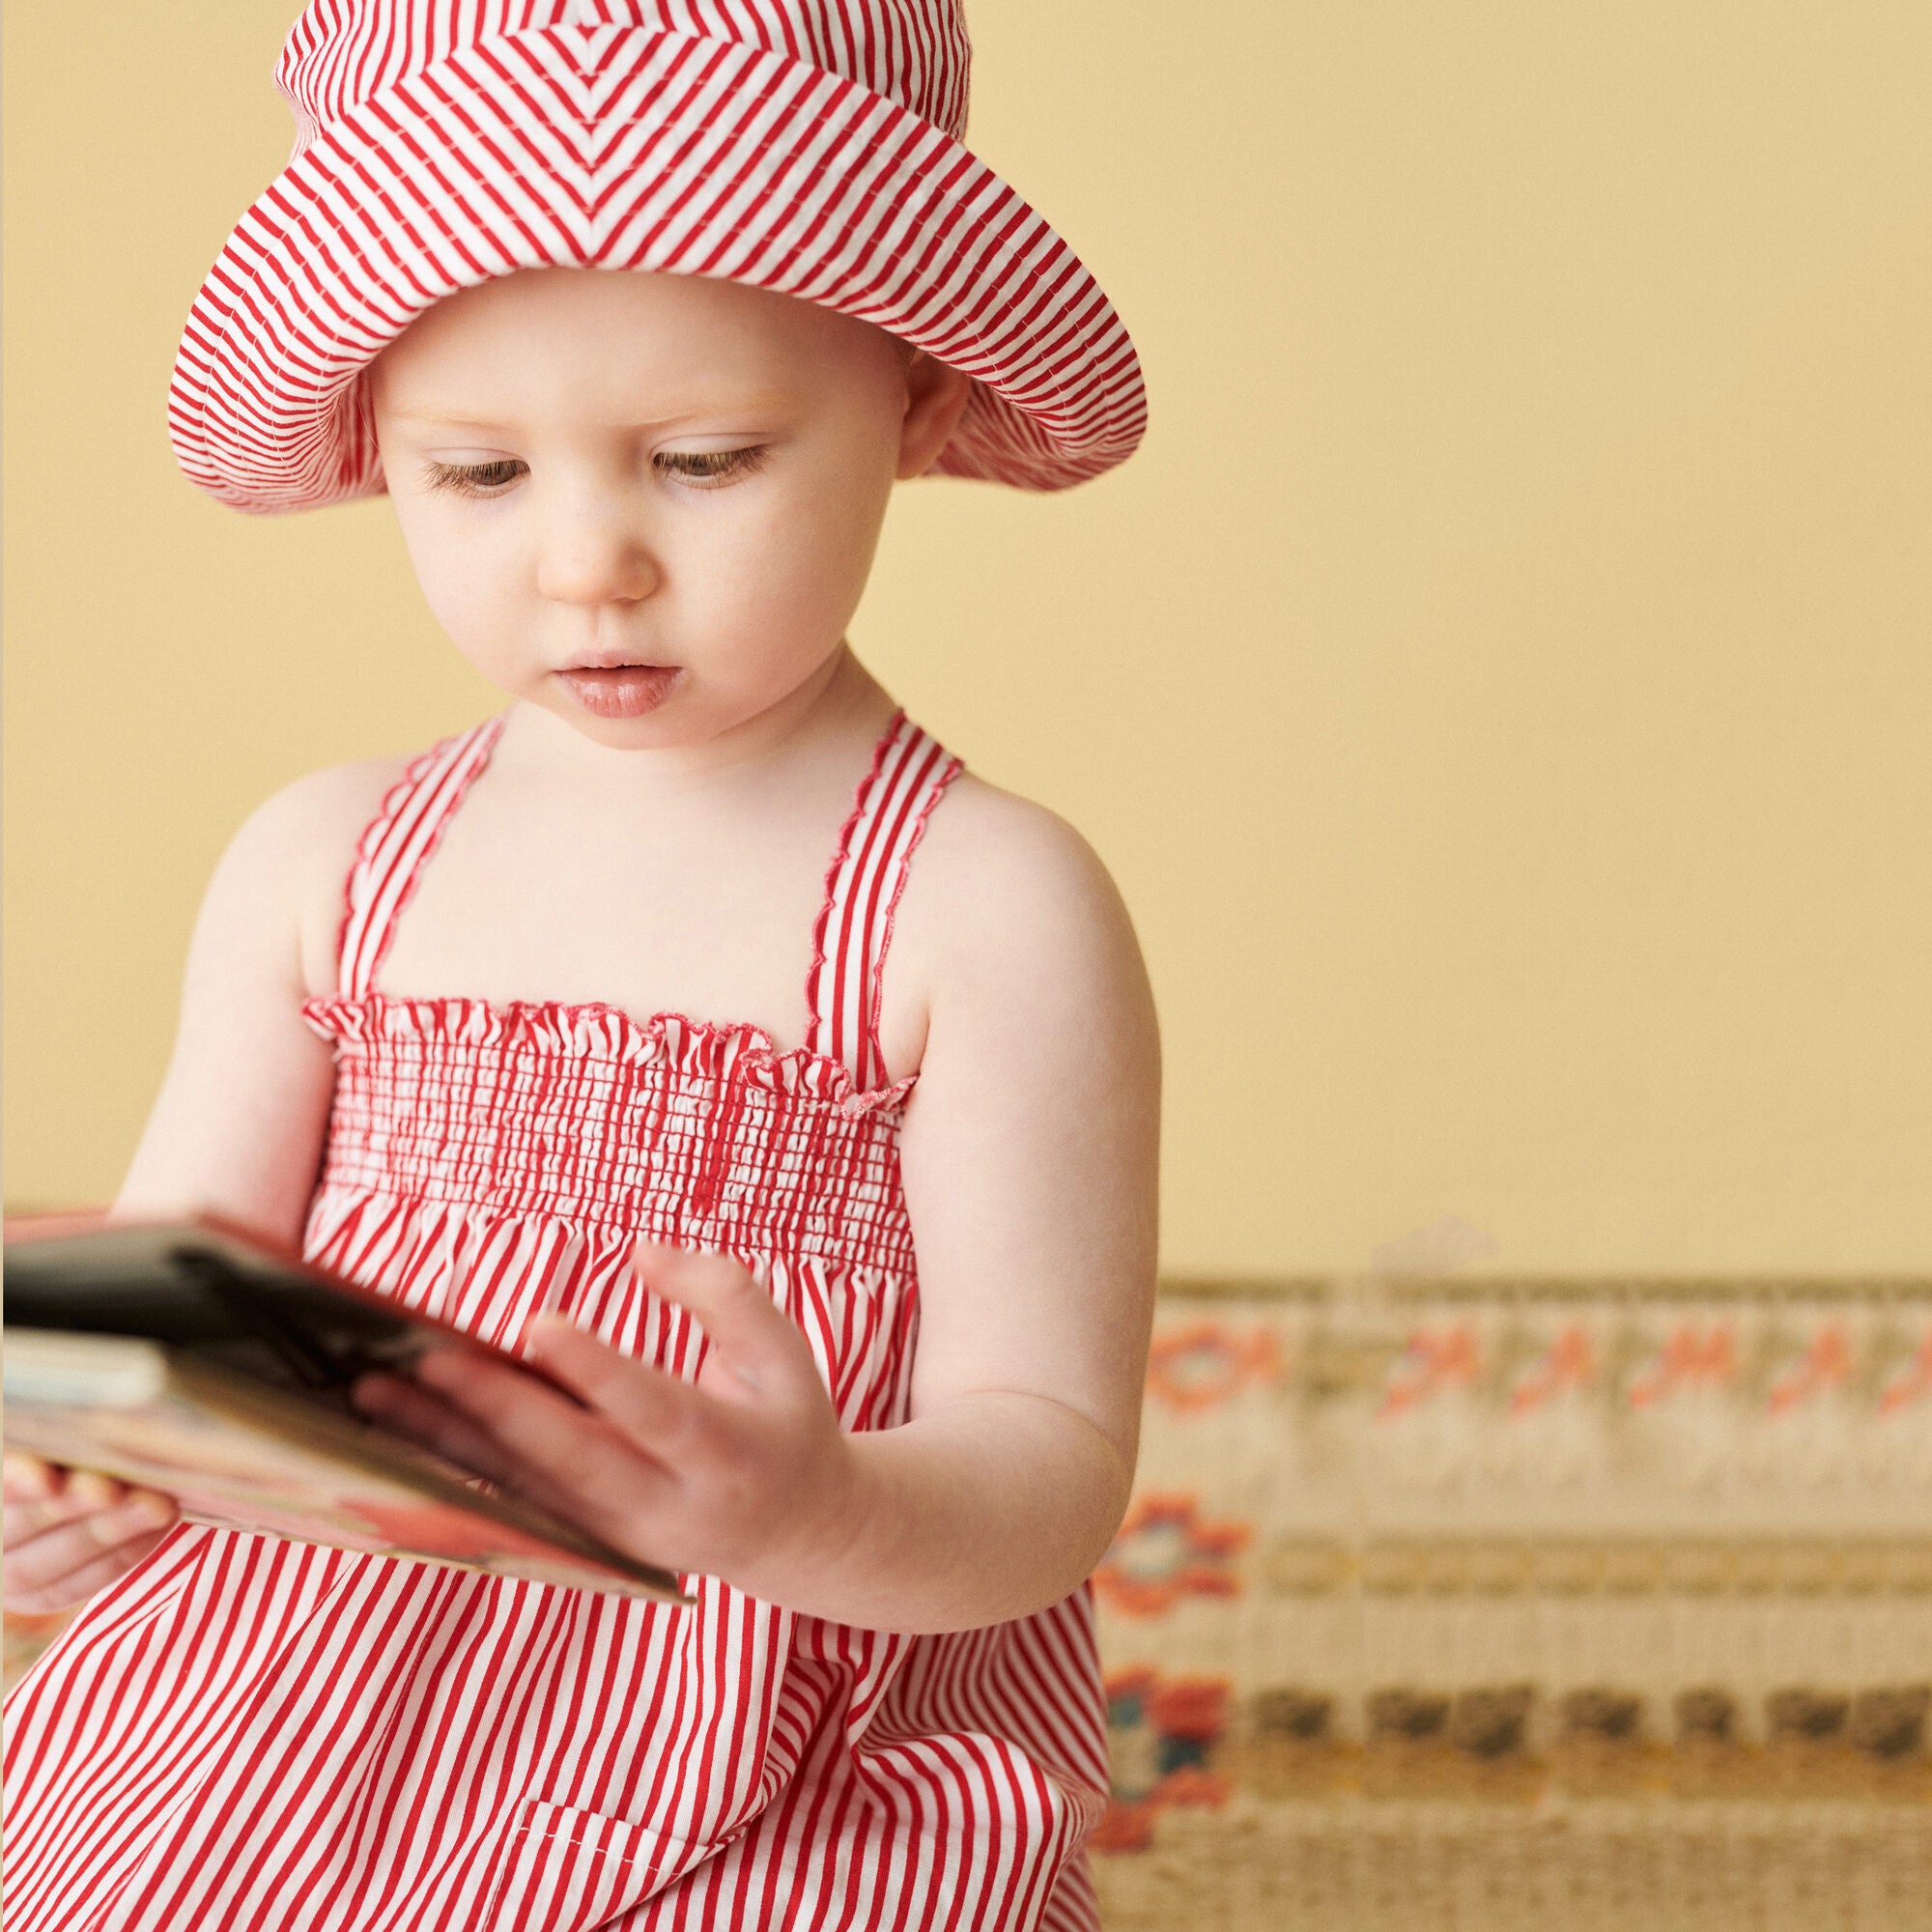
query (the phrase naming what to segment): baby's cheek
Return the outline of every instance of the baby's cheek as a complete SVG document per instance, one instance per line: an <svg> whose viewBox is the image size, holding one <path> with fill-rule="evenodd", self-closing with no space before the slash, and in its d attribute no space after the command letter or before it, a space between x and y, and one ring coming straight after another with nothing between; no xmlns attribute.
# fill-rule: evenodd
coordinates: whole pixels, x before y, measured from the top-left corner
<svg viewBox="0 0 1932 1932"><path fill-rule="evenodd" d="M462 655L492 683L515 691L527 676L537 653L530 620L534 600L528 573L513 532L500 528L489 536L452 526L448 521L398 504L397 515L413 573L432 615Z"/></svg>
<svg viewBox="0 0 1932 1932"><path fill-rule="evenodd" d="M796 505L790 522L759 530L758 541L742 546L728 563L708 571L702 594L709 611L708 634L731 639L731 655L742 664L759 661L797 668L814 667L840 641L864 593L878 537L878 518L859 513L863 507L835 499Z"/></svg>

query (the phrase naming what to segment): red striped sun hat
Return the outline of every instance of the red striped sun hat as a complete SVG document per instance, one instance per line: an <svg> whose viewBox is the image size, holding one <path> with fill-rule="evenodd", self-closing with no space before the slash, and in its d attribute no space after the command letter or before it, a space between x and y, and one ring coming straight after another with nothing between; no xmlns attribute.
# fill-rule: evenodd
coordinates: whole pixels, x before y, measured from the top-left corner
<svg viewBox="0 0 1932 1932"><path fill-rule="evenodd" d="M273 74L298 122L291 161L241 219L195 298L177 355L169 398L170 434L182 468L197 486L243 511L297 510L381 492L384 485L361 372L421 312L455 291L526 268L554 265L714 275L806 298L882 327L975 378L967 411L934 469L1037 489L1059 489L1111 469L1134 449L1146 419L1141 373L1130 340L1094 278L1044 220L962 145L970 49L958 0L313 0L292 29Z"/></svg>

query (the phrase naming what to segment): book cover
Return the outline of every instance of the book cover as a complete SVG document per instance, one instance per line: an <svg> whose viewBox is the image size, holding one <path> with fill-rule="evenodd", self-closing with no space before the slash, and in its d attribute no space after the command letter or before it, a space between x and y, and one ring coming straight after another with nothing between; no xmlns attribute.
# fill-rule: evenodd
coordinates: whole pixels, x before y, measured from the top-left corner
<svg viewBox="0 0 1932 1932"><path fill-rule="evenodd" d="M549 1512L501 1492L443 1458L361 1419L347 1400L354 1378L371 1367L403 1368L416 1351L460 1332L316 1268L259 1237L210 1219L163 1225L72 1218L6 1223L5 1440L9 1446L174 1495L190 1521L602 1592L686 1602L675 1574L634 1560Z"/></svg>

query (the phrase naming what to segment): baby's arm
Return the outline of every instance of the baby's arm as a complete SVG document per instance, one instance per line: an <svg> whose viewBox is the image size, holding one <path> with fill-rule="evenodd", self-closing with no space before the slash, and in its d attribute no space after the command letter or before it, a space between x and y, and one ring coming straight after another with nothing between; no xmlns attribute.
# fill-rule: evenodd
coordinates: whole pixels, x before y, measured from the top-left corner
<svg viewBox="0 0 1932 1932"><path fill-rule="evenodd" d="M1134 1466L1155 1269L1159 1052L1151 997L1129 920L1111 880L1084 841L1052 815L985 787L966 784L932 818L899 911L885 997L923 981L931 1017L917 1090L907 1112L901 1160L920 1261L920 1317L910 1427L859 1439L878 1506L844 1563L849 1621L895 1629L960 1627L1014 1616L1058 1600L1093 1570L1120 1525Z"/></svg>
<svg viewBox="0 0 1932 1932"><path fill-rule="evenodd" d="M369 1377L357 1394L374 1412L651 1561L721 1577L765 1600L845 1623L904 1631L971 1629L1058 1602L1091 1571L1120 1523L1133 1468L1155 1263L1158 1050L1151 1000L1126 914L1097 860L1059 820L980 785L947 801L900 908L888 989L888 1051L908 1013L929 1015L919 1087L906 1114L902 1163L920 1259L920 1327L907 1425L842 1436L804 1338L736 1262L641 1246L639 1264L651 1287L693 1310L710 1345L695 1388L546 1316L525 1337L535 1363L582 1399L582 1407L520 1370L455 1348L423 1358L414 1382Z"/></svg>
<svg viewBox="0 0 1932 1932"><path fill-rule="evenodd" d="M353 840L395 772L387 763L320 772L271 798L242 827L214 870L190 943L177 1040L165 1080L114 1209L129 1216L157 1217L210 1210L291 1243L298 1241L314 1179L333 1079L330 1050L302 1024L298 1008L309 987L327 985L335 919ZM172 1499L10 1452L5 1461L6 1601L10 1609L47 1613L79 1603L147 1555L176 1519Z"/></svg>
<svg viewBox="0 0 1932 1932"><path fill-rule="evenodd" d="M298 1241L315 1180L334 1078L331 1049L300 1018L301 1001L329 984L342 888L356 829L375 809L392 770L387 762L331 768L303 779L266 801L237 834L214 869L190 942L175 1046L160 1092L115 1206L116 1213L149 1218L211 1210L288 1244Z"/></svg>

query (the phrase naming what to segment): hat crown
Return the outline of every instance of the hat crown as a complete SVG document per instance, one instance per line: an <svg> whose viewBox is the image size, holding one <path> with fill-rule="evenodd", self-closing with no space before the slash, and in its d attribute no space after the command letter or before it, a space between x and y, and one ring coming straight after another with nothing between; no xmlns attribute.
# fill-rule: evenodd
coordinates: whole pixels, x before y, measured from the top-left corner
<svg viewBox="0 0 1932 1932"><path fill-rule="evenodd" d="M961 139L965 131L970 48L960 0L312 0L291 30L273 76L297 116L298 152L315 133L378 92L461 50L501 37L573 27L583 33L588 53L623 30L646 29L741 44L796 60L863 86Z"/></svg>

